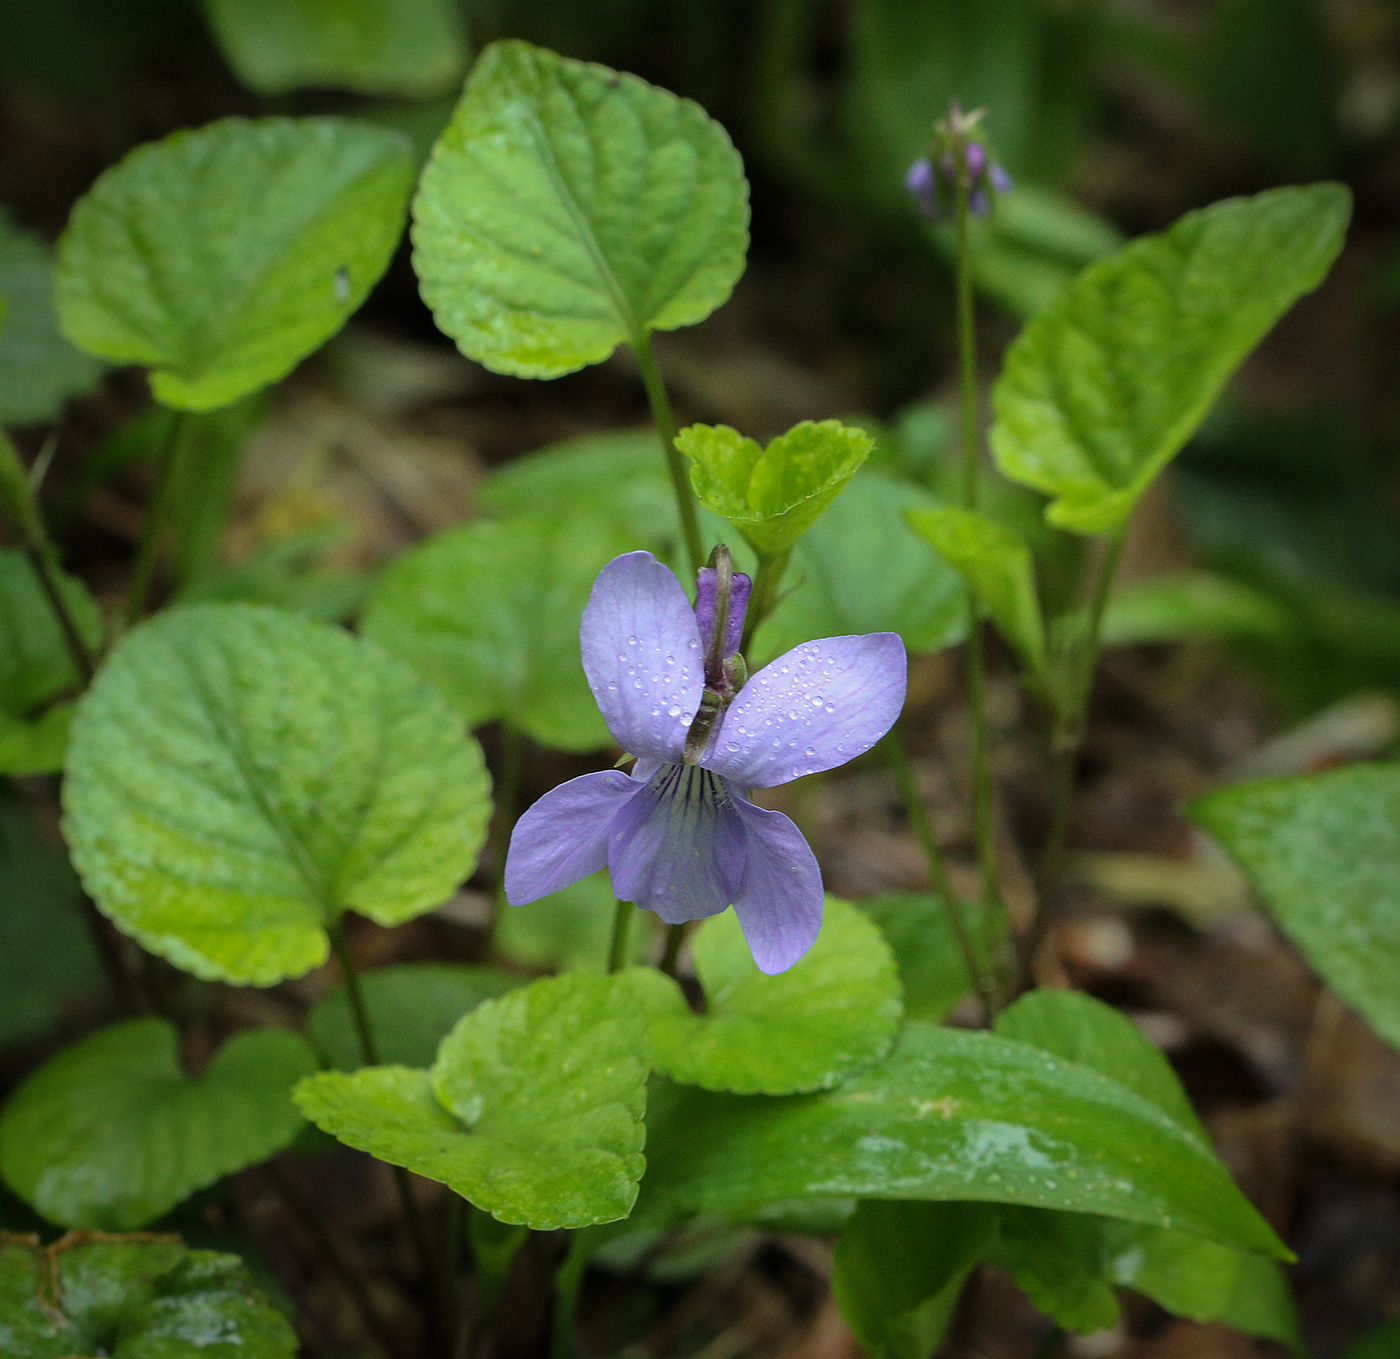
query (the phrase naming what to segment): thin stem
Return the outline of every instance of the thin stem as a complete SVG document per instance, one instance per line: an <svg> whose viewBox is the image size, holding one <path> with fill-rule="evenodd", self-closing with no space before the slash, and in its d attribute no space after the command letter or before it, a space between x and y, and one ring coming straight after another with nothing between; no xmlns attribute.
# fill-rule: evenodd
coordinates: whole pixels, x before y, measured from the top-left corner
<svg viewBox="0 0 1400 1359"><path fill-rule="evenodd" d="M28 543L25 552L58 623L76 670L84 687L91 682L96 670L96 661L82 634L60 587L58 577L46 544Z"/></svg>
<svg viewBox="0 0 1400 1359"><path fill-rule="evenodd" d="M919 789L897 725L884 738L885 749L900 789L908 820L923 848L934 890L942 902L950 927L963 959L965 967L983 1008L985 1022L990 1022L996 1013L995 998L982 965L975 952L962 915L961 904L952 887L946 861L934 834L926 803Z"/></svg>
<svg viewBox="0 0 1400 1359"><path fill-rule="evenodd" d="M550 1359L572 1359L578 1300L588 1260L585 1233L575 1231L571 1234L568 1253L556 1272L554 1279L554 1308L550 1352Z"/></svg>
<svg viewBox="0 0 1400 1359"><path fill-rule="evenodd" d="M621 970L627 963L630 931L636 909L633 903L617 899L611 939L607 972L613 973Z"/></svg>
<svg viewBox="0 0 1400 1359"><path fill-rule="evenodd" d="M446 1353L450 1356L456 1354L461 1323L461 1301L459 1286L461 1243L465 1228L466 1201L458 1194L449 1189L445 1215L443 1249L442 1253L443 1267L441 1292L443 1303L443 1333Z"/></svg>
<svg viewBox="0 0 1400 1359"><path fill-rule="evenodd" d="M157 454L155 481L145 511L141 534L129 584L126 611L126 625L131 628L144 617L153 576L174 468L180 450L184 445L192 420L186 412L174 410Z"/></svg>
<svg viewBox="0 0 1400 1359"><path fill-rule="evenodd" d="M676 445L676 424L667 394L656 363L649 333L643 330L632 341L653 417L661 436L692 572L697 572L703 567L706 557L703 547L694 495L682 455Z"/></svg>
<svg viewBox="0 0 1400 1359"><path fill-rule="evenodd" d="M659 967L663 973L674 978L677 974L679 959L686 937L688 926L685 922L669 926L662 957Z"/></svg>
<svg viewBox="0 0 1400 1359"><path fill-rule="evenodd" d="M740 650L747 654L753 637L761 623L772 613L778 602L778 589L791 553L785 551L775 556L765 557L760 560L747 609Z"/></svg>

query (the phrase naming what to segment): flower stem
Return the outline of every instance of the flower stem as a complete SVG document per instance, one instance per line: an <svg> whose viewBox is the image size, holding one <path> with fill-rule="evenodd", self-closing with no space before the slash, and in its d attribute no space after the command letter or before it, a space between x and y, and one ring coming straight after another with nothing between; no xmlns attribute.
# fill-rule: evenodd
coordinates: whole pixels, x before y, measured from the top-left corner
<svg viewBox="0 0 1400 1359"><path fill-rule="evenodd" d="M990 1023L997 1013L995 992L975 951L962 914L961 903L952 886L945 858L934 834L926 803L919 790L897 725L884 738L885 749L900 789L908 820L924 851L933 887L942 904L969 977L981 1003L985 1022Z"/></svg>
<svg viewBox="0 0 1400 1359"><path fill-rule="evenodd" d="M665 388L656 363L649 332L642 330L630 341L639 364L644 385L655 423L662 441L692 572L698 572L705 563L706 555L703 548L695 499L682 455L676 445L676 423Z"/></svg>
<svg viewBox="0 0 1400 1359"><path fill-rule="evenodd" d="M634 904L619 898L616 902L607 970L610 973L619 971L627 965L630 930L636 909Z"/></svg>
<svg viewBox="0 0 1400 1359"><path fill-rule="evenodd" d="M778 601L778 589L790 555L787 550L774 556L764 556L760 560L747 610L740 651L747 655L752 639L762 622L772 613Z"/></svg>
<svg viewBox="0 0 1400 1359"><path fill-rule="evenodd" d="M193 421L186 411L173 411L157 454L155 481L145 511L140 540L129 584L126 608L126 625L131 627L140 622L145 613L152 580L176 462L187 440Z"/></svg>
<svg viewBox="0 0 1400 1359"><path fill-rule="evenodd" d="M685 922L669 926L662 957L659 967L663 973L674 978L677 974L679 959L685 940L688 926Z"/></svg>
<svg viewBox="0 0 1400 1359"><path fill-rule="evenodd" d="M584 1232L576 1231L570 1234L568 1253L554 1275L554 1307L550 1351L550 1359L572 1359L578 1300L588 1261L587 1236Z"/></svg>

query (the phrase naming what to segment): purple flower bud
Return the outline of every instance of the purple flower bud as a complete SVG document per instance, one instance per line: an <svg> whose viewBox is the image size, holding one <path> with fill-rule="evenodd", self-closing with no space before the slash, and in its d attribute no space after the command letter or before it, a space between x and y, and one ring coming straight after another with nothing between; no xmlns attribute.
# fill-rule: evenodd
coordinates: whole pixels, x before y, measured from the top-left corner
<svg viewBox="0 0 1400 1359"><path fill-rule="evenodd" d="M980 143L972 142L966 148L965 156L967 170L969 177L974 183L980 179L986 171L987 157L985 149Z"/></svg>
<svg viewBox="0 0 1400 1359"><path fill-rule="evenodd" d="M985 217L990 213L991 203L985 188L979 185L971 191L968 204L971 213L979 217Z"/></svg>
<svg viewBox="0 0 1400 1359"><path fill-rule="evenodd" d="M988 176L991 185L998 194L1008 194L1012 192L1014 186L1012 178L1001 165L995 163L991 166Z"/></svg>
<svg viewBox="0 0 1400 1359"><path fill-rule="evenodd" d="M925 157L917 160L911 165L906 175L906 189L914 199L921 214L930 221L937 221L940 215L935 172L930 160Z"/></svg>

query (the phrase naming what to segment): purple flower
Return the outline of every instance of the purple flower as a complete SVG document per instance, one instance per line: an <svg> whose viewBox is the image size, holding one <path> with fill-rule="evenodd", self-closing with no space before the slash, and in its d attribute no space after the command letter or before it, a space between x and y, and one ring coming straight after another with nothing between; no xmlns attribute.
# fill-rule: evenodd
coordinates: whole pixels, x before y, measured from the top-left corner
<svg viewBox="0 0 1400 1359"><path fill-rule="evenodd" d="M913 198L921 214L930 221L938 221L940 214L935 170L931 161L926 156L913 162L906 174L906 190Z"/></svg>
<svg viewBox="0 0 1400 1359"><path fill-rule="evenodd" d="M608 866L616 894L674 923L708 917L734 905L756 964L766 973L784 972L809 950L820 928L824 892L816 859L795 824L784 815L755 806L747 793L838 766L867 750L892 726L905 700L906 664L903 642L892 632L805 642L744 681L742 662L736 656L749 582L722 563L701 573L698 605L693 610L676 576L645 550L618 556L597 577L581 625L582 662L596 701L616 741L638 760L629 775L616 770L585 775L558 786L534 804L515 826L505 868L505 893L512 906L528 903Z"/></svg>

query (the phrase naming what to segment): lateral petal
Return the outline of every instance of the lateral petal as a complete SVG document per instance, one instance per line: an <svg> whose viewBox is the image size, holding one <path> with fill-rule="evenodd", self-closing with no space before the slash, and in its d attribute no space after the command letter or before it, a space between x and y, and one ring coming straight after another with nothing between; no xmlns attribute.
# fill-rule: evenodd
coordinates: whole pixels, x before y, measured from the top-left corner
<svg viewBox="0 0 1400 1359"><path fill-rule="evenodd" d="M745 875L734 904L749 949L760 971L771 975L787 970L805 955L817 938L822 921L824 894L820 870L812 850L794 822L781 813L758 807L744 799L736 799L735 804L748 836Z"/></svg>

